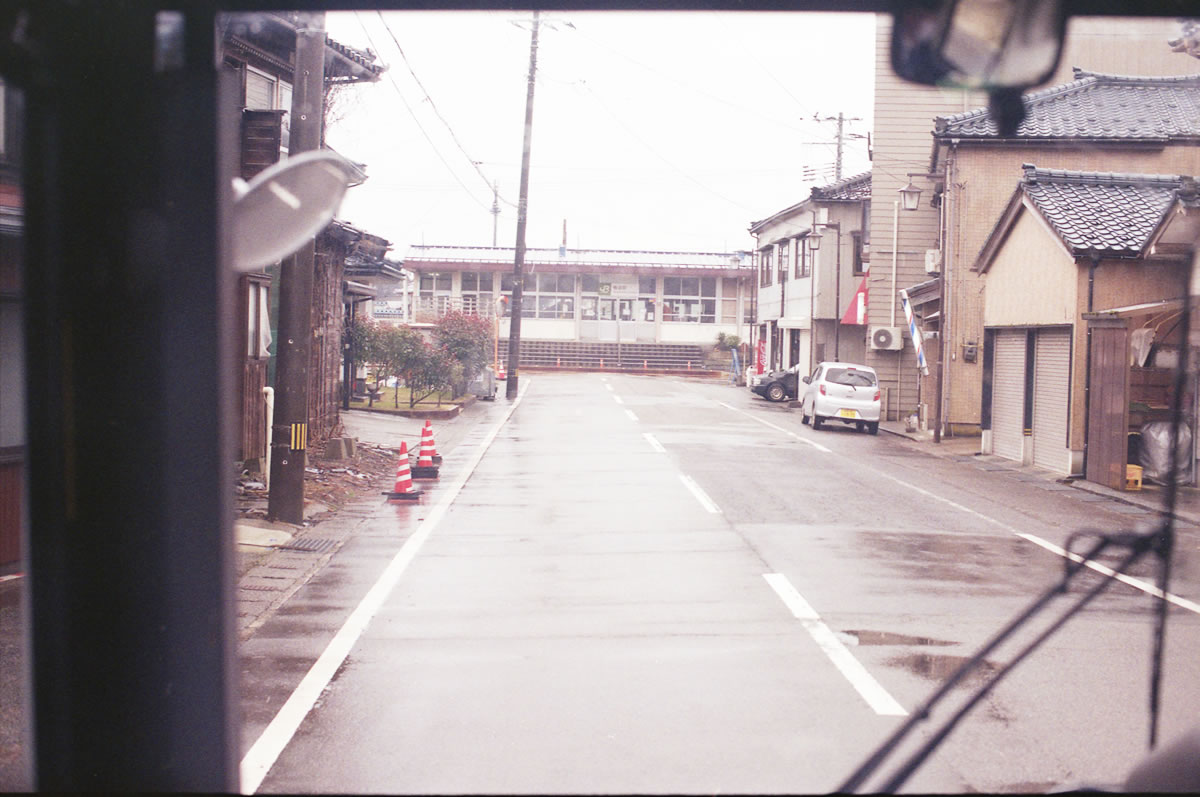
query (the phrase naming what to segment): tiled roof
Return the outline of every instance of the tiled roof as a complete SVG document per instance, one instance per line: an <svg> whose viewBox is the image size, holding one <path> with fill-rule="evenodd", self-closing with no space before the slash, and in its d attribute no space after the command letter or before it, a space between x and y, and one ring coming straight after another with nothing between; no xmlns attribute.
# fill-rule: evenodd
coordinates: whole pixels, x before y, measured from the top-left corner
<svg viewBox="0 0 1200 797"><path fill-rule="evenodd" d="M813 187L811 195L814 200L835 200L844 201L867 200L871 197L872 173L868 171L822 187Z"/></svg>
<svg viewBox="0 0 1200 797"><path fill-rule="evenodd" d="M1200 75L1169 77L1120 76L1088 72L1076 68L1074 82L1023 95L1027 116L1017 129L1016 138L1068 138L1142 140L1158 140L1200 138ZM998 130L986 108L935 119L935 136L961 138L997 138Z"/></svg>
<svg viewBox="0 0 1200 797"><path fill-rule="evenodd" d="M327 37L326 42L327 48L343 59L344 65L338 65L335 58L327 58L327 69L331 64L334 69L333 73L334 77L342 77L352 81L377 81L386 70L386 66L375 63L377 57L370 49L362 50L348 46Z"/></svg>
<svg viewBox="0 0 1200 797"><path fill-rule="evenodd" d="M860 201L869 200L871 196L872 172L868 171L824 186L812 188L809 197L798 203L775 213L768 217L751 223L749 229L753 235L774 221L792 216L798 211L804 210L811 202L830 201Z"/></svg>
<svg viewBox="0 0 1200 797"><path fill-rule="evenodd" d="M1149 175L1046 170L1025 163L1021 189L1068 247L1077 254L1091 251L1112 256L1136 256L1142 253L1177 198L1196 202L1196 183L1194 178L1170 175Z"/></svg>

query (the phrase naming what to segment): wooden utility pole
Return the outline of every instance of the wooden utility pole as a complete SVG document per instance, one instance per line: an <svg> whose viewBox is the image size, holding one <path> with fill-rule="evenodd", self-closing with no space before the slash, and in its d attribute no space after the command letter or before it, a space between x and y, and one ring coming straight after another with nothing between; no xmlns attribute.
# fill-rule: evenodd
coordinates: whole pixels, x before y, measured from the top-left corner
<svg viewBox="0 0 1200 797"><path fill-rule="evenodd" d="M267 518L297 524L303 523L304 478L308 431L308 386L312 333L311 314L315 258L315 242L311 240L293 255L283 260L280 267L278 342L270 483ZM323 12L302 12L296 38L296 67L292 101L289 154L320 149L323 117L325 36Z"/></svg>
<svg viewBox="0 0 1200 797"><path fill-rule="evenodd" d="M514 277L508 348L506 399L516 398L518 390L520 331L522 313L523 271L526 243L526 230L533 108L537 55L539 20L539 12L534 9L531 39L530 61L527 90L527 97L518 208L516 244L513 273Z"/></svg>

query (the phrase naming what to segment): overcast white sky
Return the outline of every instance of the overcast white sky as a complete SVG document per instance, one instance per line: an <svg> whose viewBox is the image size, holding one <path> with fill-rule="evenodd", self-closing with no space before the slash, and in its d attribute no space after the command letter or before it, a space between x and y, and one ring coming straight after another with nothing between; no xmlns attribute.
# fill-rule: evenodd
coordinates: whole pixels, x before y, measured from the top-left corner
<svg viewBox="0 0 1200 797"><path fill-rule="evenodd" d="M720 251L751 248L748 224L805 199L811 186L833 182L835 123L814 121L814 115L857 117L847 128L843 168L844 178L869 169L866 135L872 128L874 16L767 12L566 12L542 14L534 111L527 246L558 247L565 219L571 248ZM498 183L501 196L497 246L514 246L530 41L528 12L384 12L330 13L325 21L330 36L347 45L374 50L390 68L382 81L357 87L344 116L327 131L328 144L352 160L367 164L368 182L349 191L338 218L393 242L393 256L402 257L410 244L491 246L493 233L491 180Z"/></svg>

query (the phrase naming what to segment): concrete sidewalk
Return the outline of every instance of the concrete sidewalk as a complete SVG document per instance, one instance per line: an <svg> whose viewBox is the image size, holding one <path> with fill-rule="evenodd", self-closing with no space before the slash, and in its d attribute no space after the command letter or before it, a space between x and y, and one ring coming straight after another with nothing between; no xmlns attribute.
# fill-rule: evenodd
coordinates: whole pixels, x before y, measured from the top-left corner
<svg viewBox="0 0 1200 797"><path fill-rule="evenodd" d="M932 431L906 431L904 422L886 421L880 423L880 431L912 441L933 456L954 458L969 456L979 456L981 462L995 462L1012 464L1010 460L980 453L980 438L976 436L946 437L935 444ZM1020 470L1068 485L1078 489L1157 512L1164 511L1164 485L1143 482L1142 489L1137 491L1126 491L1116 490L1079 478L1068 478L1034 466L1023 466ZM1200 525L1200 488L1179 485L1176 492L1175 518L1192 524Z"/></svg>
<svg viewBox="0 0 1200 797"><path fill-rule="evenodd" d="M304 508L305 526L255 519L239 519L235 524L237 559L237 624L239 639L246 640L324 566L342 546L346 539L378 509L382 499L378 495L345 505L330 516L328 507L307 500ZM360 410L342 411L342 423L347 435L363 443L397 447L401 441L408 443L410 452L414 454L427 416L413 417ZM473 425L476 414L469 405L452 419L435 420L437 452L444 457ZM307 520L317 515L324 516L312 524Z"/></svg>

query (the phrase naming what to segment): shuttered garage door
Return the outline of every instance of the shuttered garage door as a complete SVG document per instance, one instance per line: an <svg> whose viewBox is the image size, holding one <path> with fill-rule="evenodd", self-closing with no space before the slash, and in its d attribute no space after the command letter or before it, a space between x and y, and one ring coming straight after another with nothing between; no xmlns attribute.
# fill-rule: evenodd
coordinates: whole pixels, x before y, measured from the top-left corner
<svg viewBox="0 0 1200 797"><path fill-rule="evenodd" d="M992 425L993 454L1021 462L1023 454L1024 392L1026 340L1026 330L998 332L995 339L996 347L993 370Z"/></svg>
<svg viewBox="0 0 1200 797"><path fill-rule="evenodd" d="M1071 334L1069 329L1045 329L1037 331L1035 345L1033 426L1033 464L1065 475L1070 473L1070 458L1067 442L1070 370Z"/></svg>

